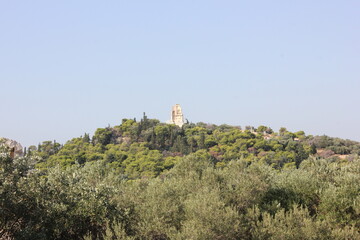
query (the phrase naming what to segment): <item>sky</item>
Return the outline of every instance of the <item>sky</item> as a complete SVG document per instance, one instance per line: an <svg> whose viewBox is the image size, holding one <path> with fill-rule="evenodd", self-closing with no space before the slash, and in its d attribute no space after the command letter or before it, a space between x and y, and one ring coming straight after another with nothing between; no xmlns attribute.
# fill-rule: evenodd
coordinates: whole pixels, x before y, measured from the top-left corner
<svg viewBox="0 0 360 240"><path fill-rule="evenodd" d="M87 133L93 134L97 128L119 125L123 118L141 118L144 111L148 117L165 122L170 119L171 105L181 104L185 117L191 122L200 122L241 126L269 126L275 131L284 126L290 131L304 130L306 134L331 136L360 141L360 113L358 108L360 101L360 0L273 0L232 0L137 1L47 0L19 1L2 0L0 6L0 136L16 140L24 146L35 145L46 140L55 140L61 143Z"/></svg>

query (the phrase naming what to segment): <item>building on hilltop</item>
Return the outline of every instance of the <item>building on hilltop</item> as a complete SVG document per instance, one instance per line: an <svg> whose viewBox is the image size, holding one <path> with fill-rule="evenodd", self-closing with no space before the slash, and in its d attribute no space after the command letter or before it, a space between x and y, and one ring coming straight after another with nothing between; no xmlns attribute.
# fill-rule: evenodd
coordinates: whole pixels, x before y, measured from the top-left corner
<svg viewBox="0 0 360 240"><path fill-rule="evenodd" d="M177 104L172 107L171 116L171 118L170 123L173 124L178 125L176 126L182 127L185 122L184 123L184 118L180 104Z"/></svg>

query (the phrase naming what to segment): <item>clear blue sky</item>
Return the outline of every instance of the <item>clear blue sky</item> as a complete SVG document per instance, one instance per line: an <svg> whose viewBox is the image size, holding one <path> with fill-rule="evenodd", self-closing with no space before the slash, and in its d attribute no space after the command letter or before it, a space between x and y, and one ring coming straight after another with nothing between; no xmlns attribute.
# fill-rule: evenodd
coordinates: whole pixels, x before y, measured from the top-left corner
<svg viewBox="0 0 360 240"><path fill-rule="evenodd" d="M292 131L304 130L308 134L341 137L360 141L360 0L239 1L212 0L186 1L105 1L76 0L52 1L45 0L23 1L0 1L0 110L0 136L14 139L27 146L46 140L56 140L63 143L86 132L91 134L99 127L119 125L122 118L141 118L143 112L164 122L169 119L171 106L177 103L181 104L186 118L193 122L225 123L233 125L267 125L277 131L282 125Z"/></svg>

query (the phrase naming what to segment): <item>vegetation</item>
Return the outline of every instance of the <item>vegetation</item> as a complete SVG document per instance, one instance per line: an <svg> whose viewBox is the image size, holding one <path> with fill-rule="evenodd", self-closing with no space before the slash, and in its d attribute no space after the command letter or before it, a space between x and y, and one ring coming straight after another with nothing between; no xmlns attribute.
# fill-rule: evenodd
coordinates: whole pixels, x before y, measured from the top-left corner
<svg viewBox="0 0 360 240"><path fill-rule="evenodd" d="M359 143L325 136L307 136L302 131L293 133L281 128L277 134L267 126L248 127L244 130L229 125L186 124L181 128L150 119L145 116L139 122L125 118L119 126L97 129L92 138L87 134L69 141L63 146L50 140L29 148L26 156L12 159L5 148L1 150L0 165L0 239L298 239L360 239L360 172Z"/></svg>

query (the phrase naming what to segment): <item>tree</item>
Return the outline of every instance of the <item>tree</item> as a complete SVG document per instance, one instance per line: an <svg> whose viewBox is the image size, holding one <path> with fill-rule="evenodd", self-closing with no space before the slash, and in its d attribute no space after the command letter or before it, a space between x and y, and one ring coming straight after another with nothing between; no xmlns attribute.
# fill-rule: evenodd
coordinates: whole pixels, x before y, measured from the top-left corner
<svg viewBox="0 0 360 240"><path fill-rule="evenodd" d="M268 127L262 125L258 127L256 131L259 133L265 133L268 128Z"/></svg>
<svg viewBox="0 0 360 240"><path fill-rule="evenodd" d="M88 133L85 133L83 139L84 142L89 143L90 143L90 137Z"/></svg>
<svg viewBox="0 0 360 240"><path fill-rule="evenodd" d="M110 128L98 128L95 133L93 137L92 142L95 144L100 144L104 146L110 143L111 142L112 132Z"/></svg>
<svg viewBox="0 0 360 240"><path fill-rule="evenodd" d="M287 131L288 130L284 127L281 127L279 130L279 134L280 136L284 136L284 135Z"/></svg>

